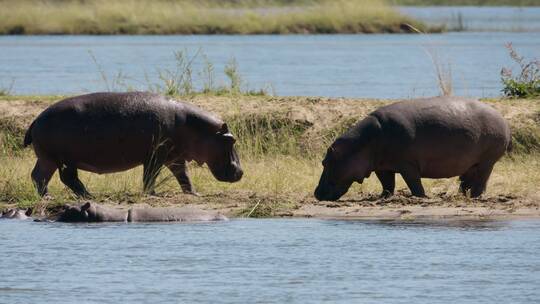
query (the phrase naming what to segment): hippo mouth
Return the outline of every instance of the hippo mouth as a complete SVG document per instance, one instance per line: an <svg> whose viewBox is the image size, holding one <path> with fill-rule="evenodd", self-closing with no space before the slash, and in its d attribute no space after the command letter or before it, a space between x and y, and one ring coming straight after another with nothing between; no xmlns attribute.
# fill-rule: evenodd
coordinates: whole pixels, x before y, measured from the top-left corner
<svg viewBox="0 0 540 304"><path fill-rule="evenodd" d="M315 190L314 195L317 200L322 201L336 201L340 198L347 192L350 187L352 183L348 183L350 184L342 185L323 185L319 184Z"/></svg>
<svg viewBox="0 0 540 304"><path fill-rule="evenodd" d="M218 181L227 182L233 183L238 181L242 178L243 174L243 173L242 169L236 166L232 166L226 170L213 170L210 166L210 170L214 176Z"/></svg>

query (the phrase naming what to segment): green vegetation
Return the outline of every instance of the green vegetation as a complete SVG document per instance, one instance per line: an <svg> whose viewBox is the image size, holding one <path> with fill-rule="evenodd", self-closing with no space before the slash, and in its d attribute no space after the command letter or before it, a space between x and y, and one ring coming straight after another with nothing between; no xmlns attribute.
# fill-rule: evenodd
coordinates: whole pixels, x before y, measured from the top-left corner
<svg viewBox="0 0 540 304"><path fill-rule="evenodd" d="M209 204L220 209L232 206L233 214L241 216L258 217L286 215L305 203L313 201L312 193L322 169L320 163L327 147L337 136L367 114L380 106L394 102L389 100L368 100L230 95L218 96L193 95L180 98L219 115L226 121L237 138L237 146L245 173L244 178L238 183L230 184L217 182L207 168L190 165L191 176L197 191L204 195L201 199L179 194L180 188L167 170L163 170L158 181L158 197L145 197L142 193L142 169L138 168L125 172L102 175L80 172L81 178L96 197L96 201L129 204L144 202L154 205L176 204L190 202ZM5 205L29 206L44 203L37 196L29 175L36 161L32 149L22 149L21 144L26 128L36 115L53 102L62 97L10 96L0 99L0 190L0 209ZM540 181L540 100L513 100L485 100L500 112L510 122L514 138L514 152L496 166L488 188L488 196L504 195L511 193L518 196L538 199L537 186ZM74 200L72 193L54 176L49 188L53 199L46 202L48 207ZM426 189L433 195L441 193L458 194L458 184L456 179L425 180ZM361 185L355 184L344 199L353 198L363 193L377 194L380 190L379 182L372 176ZM405 183L398 177L398 189L406 188Z"/></svg>
<svg viewBox="0 0 540 304"><path fill-rule="evenodd" d="M402 5L425 6L490 6L540 6L540 0L390 0L389 2L396 5Z"/></svg>
<svg viewBox="0 0 540 304"><path fill-rule="evenodd" d="M0 96L7 96L11 94L15 82L16 81L12 80L11 81L8 85L4 85L1 81L0 84Z"/></svg>
<svg viewBox="0 0 540 304"><path fill-rule="evenodd" d="M190 54L187 50L177 51L174 53L175 61L173 68L169 69L157 69L158 77L158 82L151 81L146 74L146 84L143 89L149 91L169 96L188 96L199 95L220 96L225 95L234 96L238 95L265 96L270 94L272 90L271 86L255 89L249 88L240 75L239 67L235 59L231 58L229 62L225 65L223 72L226 78L226 83L218 84L216 80L216 72L213 63L209 61L202 49L198 49L194 54ZM108 75L92 52L89 53L96 67L104 86L104 90L109 92L120 91L134 91L138 86L131 78L120 71L113 75ZM194 69L195 63L199 63L201 67L198 69Z"/></svg>
<svg viewBox="0 0 540 304"><path fill-rule="evenodd" d="M410 31L404 24L411 24L425 31L438 30L428 28L423 24L403 15L381 0L259 1L176 1L158 0L154 1L136 0L122 0L114 1L96 0L92 1L58 0L0 0L0 34L293 34L316 33L397 33Z"/></svg>
<svg viewBox="0 0 540 304"><path fill-rule="evenodd" d="M510 56L519 67L519 72L514 76L512 70L504 67L501 72L502 81L504 86L502 91L505 96L512 98L534 98L540 96L540 61L536 59L527 62L524 57L519 55L510 42L507 46Z"/></svg>

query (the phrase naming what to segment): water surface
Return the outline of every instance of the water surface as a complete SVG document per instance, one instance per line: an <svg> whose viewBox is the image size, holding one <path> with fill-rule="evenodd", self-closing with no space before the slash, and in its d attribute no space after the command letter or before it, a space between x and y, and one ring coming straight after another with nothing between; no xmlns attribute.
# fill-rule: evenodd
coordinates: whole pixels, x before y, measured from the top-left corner
<svg viewBox="0 0 540 304"><path fill-rule="evenodd" d="M540 301L540 221L500 222L401 223L391 222L294 220L239 220L208 224L71 224L0 221L0 255L3 259L0 283L0 303L66 303L106 303L163 302L186 303L321 303L536 303Z"/></svg>
<svg viewBox="0 0 540 304"><path fill-rule="evenodd" d="M521 31L530 32L540 32L540 7L500 7L488 6L484 7L466 6L439 6L423 7L407 6L405 7L398 7L400 11L428 24L436 26L445 26L450 30L473 31L494 31L517 32Z"/></svg>
<svg viewBox="0 0 540 304"><path fill-rule="evenodd" d="M348 97L403 98L438 95L439 91L433 60L442 67L450 67L456 94L477 97L499 96L501 91L500 71L504 67L514 67L504 44L513 42L517 51L529 58L538 57L540 49L540 35L536 33L521 33L467 32L429 35L392 35L388 34L366 35L297 35L275 36L0 36L0 88L8 86L14 79L13 94L72 94L110 89L120 90L133 89L148 89L149 84L159 83L157 69L175 71L174 51L184 50L194 55L201 48L214 65L217 76L216 84L226 84L223 74L224 67L232 58L236 59L246 87L256 89L265 87L279 95ZM193 76L199 87L203 62L202 58L195 60ZM125 76L120 84L114 84L119 71ZM106 75L107 81L103 80L100 70ZM89 52L97 59L97 66Z"/></svg>

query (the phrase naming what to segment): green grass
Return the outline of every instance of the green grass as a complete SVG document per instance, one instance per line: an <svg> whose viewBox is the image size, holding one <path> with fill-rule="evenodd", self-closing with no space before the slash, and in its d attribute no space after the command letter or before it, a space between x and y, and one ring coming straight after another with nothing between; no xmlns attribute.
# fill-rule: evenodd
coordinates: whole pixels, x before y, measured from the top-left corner
<svg viewBox="0 0 540 304"><path fill-rule="evenodd" d="M397 33L411 31L403 24L410 24L425 31L441 30L428 28L423 24L401 14L382 0L260 1L166 1L122 0L114 1L96 0L92 1L16 0L0 0L0 34L229 34L293 34L316 33Z"/></svg>

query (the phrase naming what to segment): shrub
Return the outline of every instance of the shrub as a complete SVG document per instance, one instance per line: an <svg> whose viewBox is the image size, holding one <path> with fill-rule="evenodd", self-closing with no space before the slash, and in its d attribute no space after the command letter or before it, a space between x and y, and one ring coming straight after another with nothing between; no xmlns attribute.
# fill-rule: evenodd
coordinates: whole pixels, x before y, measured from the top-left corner
<svg viewBox="0 0 540 304"><path fill-rule="evenodd" d="M506 46L513 61L519 65L520 70L519 74L513 75L512 69L506 68L501 69L501 76L504 87L502 90L504 96L512 98L532 98L540 96L540 62L536 59L529 61L525 60L524 56L519 55L513 47L511 43L506 45Z"/></svg>

